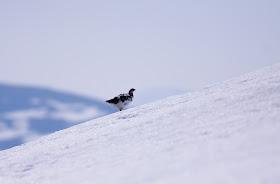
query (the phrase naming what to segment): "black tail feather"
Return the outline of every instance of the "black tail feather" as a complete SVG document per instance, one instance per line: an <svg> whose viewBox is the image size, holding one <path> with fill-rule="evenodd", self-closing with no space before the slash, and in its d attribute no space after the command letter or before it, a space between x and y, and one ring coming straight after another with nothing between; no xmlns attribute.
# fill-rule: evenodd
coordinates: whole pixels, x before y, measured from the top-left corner
<svg viewBox="0 0 280 184"><path fill-rule="evenodd" d="M113 99L108 100L105 102L110 103L117 104L119 101L120 100L116 97Z"/></svg>

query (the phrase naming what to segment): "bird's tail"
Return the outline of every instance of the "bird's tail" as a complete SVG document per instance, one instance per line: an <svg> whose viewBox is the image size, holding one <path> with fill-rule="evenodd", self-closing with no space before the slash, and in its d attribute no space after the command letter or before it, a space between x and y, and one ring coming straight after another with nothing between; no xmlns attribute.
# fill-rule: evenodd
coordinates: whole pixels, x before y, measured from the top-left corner
<svg viewBox="0 0 280 184"><path fill-rule="evenodd" d="M116 96L115 98L108 100L105 102L112 104L116 104L120 101L119 100Z"/></svg>
<svg viewBox="0 0 280 184"><path fill-rule="evenodd" d="M113 103L114 101L114 99L110 99L110 100L105 101L108 103Z"/></svg>

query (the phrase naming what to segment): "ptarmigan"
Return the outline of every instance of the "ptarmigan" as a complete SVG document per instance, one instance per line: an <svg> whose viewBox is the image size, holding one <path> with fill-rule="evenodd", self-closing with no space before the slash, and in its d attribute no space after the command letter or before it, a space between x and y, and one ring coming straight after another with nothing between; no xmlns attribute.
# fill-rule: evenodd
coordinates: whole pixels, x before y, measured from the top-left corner
<svg viewBox="0 0 280 184"><path fill-rule="evenodd" d="M133 93L135 90L136 89L132 88L128 91L130 92L126 94L121 94L116 97L115 97L112 99L106 101L106 102L111 104L113 105L121 111L122 110L132 102L133 98L134 98Z"/></svg>

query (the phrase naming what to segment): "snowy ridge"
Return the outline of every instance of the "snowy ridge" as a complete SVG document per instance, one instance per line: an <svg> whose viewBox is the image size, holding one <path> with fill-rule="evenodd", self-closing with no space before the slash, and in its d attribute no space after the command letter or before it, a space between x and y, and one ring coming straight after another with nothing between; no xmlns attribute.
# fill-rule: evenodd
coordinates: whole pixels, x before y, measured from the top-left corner
<svg viewBox="0 0 280 184"><path fill-rule="evenodd" d="M19 183L23 184L38 183L122 183L208 183L223 184L228 183L261 184L265 183L272 184L280 183L280 143L280 63L207 88L196 92L171 97L151 103L119 112L62 130L39 139L11 149L0 152L0 183Z"/></svg>

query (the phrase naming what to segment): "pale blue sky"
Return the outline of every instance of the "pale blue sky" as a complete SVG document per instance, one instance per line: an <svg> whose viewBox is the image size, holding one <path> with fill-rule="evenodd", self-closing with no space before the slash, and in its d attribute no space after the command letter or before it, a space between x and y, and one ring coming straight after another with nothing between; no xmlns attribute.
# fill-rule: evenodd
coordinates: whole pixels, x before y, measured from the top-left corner
<svg viewBox="0 0 280 184"><path fill-rule="evenodd" d="M0 82L41 86L74 92L92 97L97 96L105 99L122 92L126 92L129 88L133 87L139 90L160 87L166 87L182 89L198 89L280 61L280 1L263 0L209 1L196 1L178 0L162 1L158 0L136 1L84 1L54 0L44 1L18 0L8 1L0 0Z"/></svg>

